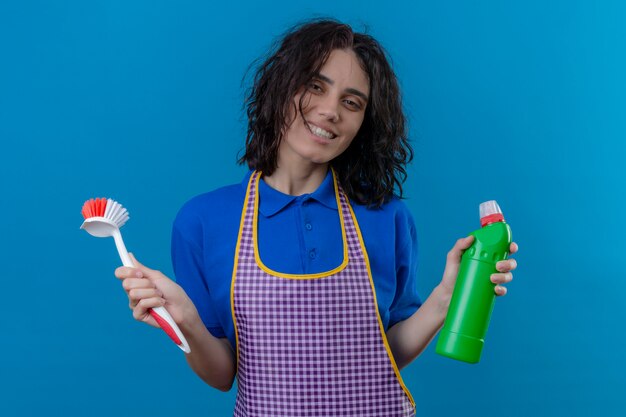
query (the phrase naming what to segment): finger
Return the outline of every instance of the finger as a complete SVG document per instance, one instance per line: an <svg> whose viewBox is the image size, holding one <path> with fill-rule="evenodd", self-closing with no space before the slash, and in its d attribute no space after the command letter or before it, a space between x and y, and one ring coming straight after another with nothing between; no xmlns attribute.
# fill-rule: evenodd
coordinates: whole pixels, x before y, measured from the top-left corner
<svg viewBox="0 0 626 417"><path fill-rule="evenodd" d="M163 295L161 291L157 289L153 283L149 280L144 278L136 279L129 278L124 280L122 284L126 292L129 299L129 307L132 311L141 299L145 298L156 297L154 296L162 297Z"/></svg>
<svg viewBox="0 0 626 417"><path fill-rule="evenodd" d="M518 245L514 242L512 242L510 246L510 251L509 249L510 254L512 254L516 253L519 249Z"/></svg>
<svg viewBox="0 0 626 417"><path fill-rule="evenodd" d="M155 288L155 285L149 280L145 278L127 278L122 281L122 286L127 292L134 289L145 288Z"/></svg>
<svg viewBox="0 0 626 417"><path fill-rule="evenodd" d="M115 276L119 279L125 279L135 277L135 278L139 278L143 277L143 272L140 270L136 268L122 266L115 269Z"/></svg>
<svg viewBox="0 0 626 417"><path fill-rule="evenodd" d="M490 279L492 283L499 284L503 284L511 282L513 278L512 274L510 272L506 273L495 273L491 275Z"/></svg>
<svg viewBox="0 0 626 417"><path fill-rule="evenodd" d="M506 295L507 292L507 288L503 286L497 285L494 290L497 296L502 296Z"/></svg>
<svg viewBox="0 0 626 417"><path fill-rule="evenodd" d="M156 298L162 298L163 296L162 292L155 288L143 288L139 289L132 289L128 292L128 296L131 301L138 302L143 299Z"/></svg>
<svg viewBox="0 0 626 417"><path fill-rule="evenodd" d="M133 317L137 320L142 321L146 321L147 317L150 317L148 310L154 308L165 305L165 301L163 298L159 298L155 297L156 298L151 298L143 299L138 302L133 310Z"/></svg>
<svg viewBox="0 0 626 417"><path fill-rule="evenodd" d="M513 270L517 268L517 263L515 259L510 259L506 260L497 262L496 267L497 270L501 272L508 272Z"/></svg>

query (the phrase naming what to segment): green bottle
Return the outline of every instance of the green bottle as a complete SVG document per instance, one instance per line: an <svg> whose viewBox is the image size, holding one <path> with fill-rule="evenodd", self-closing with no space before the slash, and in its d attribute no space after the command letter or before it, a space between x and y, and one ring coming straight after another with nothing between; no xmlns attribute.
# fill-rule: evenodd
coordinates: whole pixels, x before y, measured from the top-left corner
<svg viewBox="0 0 626 417"><path fill-rule="evenodd" d="M444 325L440 333L436 349L438 354L469 363L477 363L480 359L486 333L495 301L495 284L490 281L491 274L496 273L496 263L507 258L512 240L511 228L505 222L501 211L496 201L492 200L480 204L481 228L471 233L475 238L472 246L464 251L461 262L457 279Z"/></svg>

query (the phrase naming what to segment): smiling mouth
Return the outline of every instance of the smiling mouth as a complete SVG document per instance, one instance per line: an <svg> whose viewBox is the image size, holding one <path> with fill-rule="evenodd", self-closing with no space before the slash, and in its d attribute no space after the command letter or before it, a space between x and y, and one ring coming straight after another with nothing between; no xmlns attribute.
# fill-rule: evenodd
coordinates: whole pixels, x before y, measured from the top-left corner
<svg viewBox="0 0 626 417"><path fill-rule="evenodd" d="M306 123L310 131L316 136L326 139L333 139L337 137L336 135L332 133L310 123Z"/></svg>

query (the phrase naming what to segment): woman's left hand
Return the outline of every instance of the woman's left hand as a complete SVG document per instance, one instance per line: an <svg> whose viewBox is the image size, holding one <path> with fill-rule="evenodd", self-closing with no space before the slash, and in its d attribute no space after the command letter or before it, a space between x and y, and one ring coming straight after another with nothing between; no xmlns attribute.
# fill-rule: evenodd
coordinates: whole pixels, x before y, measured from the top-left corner
<svg viewBox="0 0 626 417"><path fill-rule="evenodd" d="M447 255L447 260L441 284L442 287L451 294L455 285L463 252L472 245L475 236L470 236L459 239ZM502 296L507 293L507 289L503 284L511 282L513 278L512 271L517 268L517 263L515 259L506 259L497 263L496 267L499 272L491 275L491 281L496 285L494 290L497 296ZM511 255L518 251L518 245L514 242L511 243L509 251Z"/></svg>

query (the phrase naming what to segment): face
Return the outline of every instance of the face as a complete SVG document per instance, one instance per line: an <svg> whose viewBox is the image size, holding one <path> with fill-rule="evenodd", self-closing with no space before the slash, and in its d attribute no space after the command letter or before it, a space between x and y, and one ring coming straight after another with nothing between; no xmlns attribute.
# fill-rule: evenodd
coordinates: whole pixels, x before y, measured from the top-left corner
<svg viewBox="0 0 626 417"><path fill-rule="evenodd" d="M279 147L279 166L287 164L326 164L347 149L359 130L363 121L369 95L369 78L360 66L357 56L352 50L333 50L317 76L299 91L293 99L297 110L300 97L303 96L303 118L298 114L292 113L290 124Z"/></svg>

